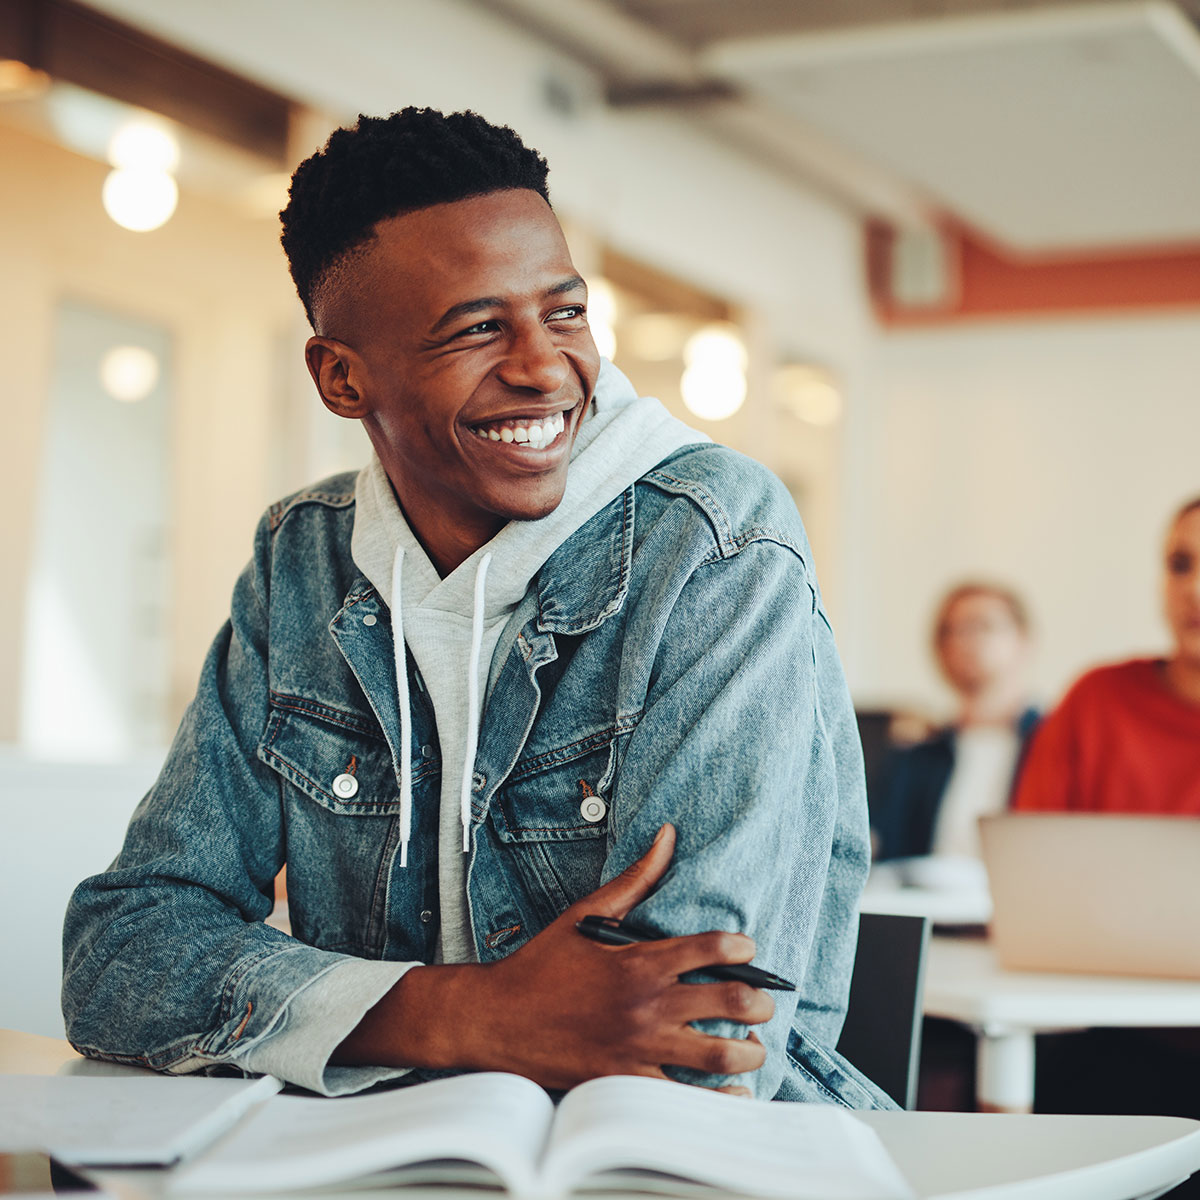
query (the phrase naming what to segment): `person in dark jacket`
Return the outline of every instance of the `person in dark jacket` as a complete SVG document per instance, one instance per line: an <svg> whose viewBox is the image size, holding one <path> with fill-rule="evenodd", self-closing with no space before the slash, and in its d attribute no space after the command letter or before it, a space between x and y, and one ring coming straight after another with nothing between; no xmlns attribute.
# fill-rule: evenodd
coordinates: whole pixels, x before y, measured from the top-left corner
<svg viewBox="0 0 1200 1200"><path fill-rule="evenodd" d="M876 860L938 855L978 858L977 818L1008 806L1039 712L1028 703L1027 672L1031 642L1027 608L1012 590L996 584L970 581L952 588L939 604L933 628L933 645L940 671L957 696L958 708L953 721L918 743L893 749L881 774L882 795L876 806Z"/></svg>

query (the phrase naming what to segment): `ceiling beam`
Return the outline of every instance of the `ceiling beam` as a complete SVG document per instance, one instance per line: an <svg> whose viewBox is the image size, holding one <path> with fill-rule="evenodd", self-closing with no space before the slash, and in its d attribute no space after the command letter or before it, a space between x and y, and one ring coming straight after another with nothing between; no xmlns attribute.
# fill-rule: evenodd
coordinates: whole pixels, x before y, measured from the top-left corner
<svg viewBox="0 0 1200 1200"><path fill-rule="evenodd" d="M280 167L286 163L291 104L287 98L161 40L70 0L0 0L0 56L17 59L58 79L159 114L248 151Z"/></svg>
<svg viewBox="0 0 1200 1200"><path fill-rule="evenodd" d="M882 220L902 228L926 228L934 220L928 199L898 177L870 163L786 115L773 110L710 71L689 49L601 0L573 0L566 6L558 0L471 0L476 4L594 69L603 79L607 103L616 111L660 109L678 113L710 137L790 181L819 192L858 215Z"/></svg>

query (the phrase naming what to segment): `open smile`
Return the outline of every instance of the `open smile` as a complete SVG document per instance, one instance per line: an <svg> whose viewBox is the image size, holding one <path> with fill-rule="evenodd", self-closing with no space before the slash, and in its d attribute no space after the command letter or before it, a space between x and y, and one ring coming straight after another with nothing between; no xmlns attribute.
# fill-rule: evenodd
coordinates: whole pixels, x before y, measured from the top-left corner
<svg viewBox="0 0 1200 1200"><path fill-rule="evenodd" d="M557 441L564 432L573 407L547 415L537 416L532 415L507 417L499 420L467 425L472 433L482 440L510 444L522 448L537 450L547 449Z"/></svg>

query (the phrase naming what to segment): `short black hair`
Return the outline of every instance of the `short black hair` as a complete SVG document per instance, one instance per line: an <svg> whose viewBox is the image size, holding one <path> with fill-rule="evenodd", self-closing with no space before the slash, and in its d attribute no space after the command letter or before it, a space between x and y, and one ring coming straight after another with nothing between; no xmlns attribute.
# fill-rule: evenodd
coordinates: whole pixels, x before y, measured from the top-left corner
<svg viewBox="0 0 1200 1200"><path fill-rule="evenodd" d="M360 115L356 126L335 130L325 147L300 164L292 178L287 205L280 214L283 229L281 239L294 282L311 324L315 297L333 267L370 240L379 221L438 204L509 189L532 189L549 202L547 161L507 126L496 126L470 110L448 114L429 108L407 107L384 118Z"/></svg>

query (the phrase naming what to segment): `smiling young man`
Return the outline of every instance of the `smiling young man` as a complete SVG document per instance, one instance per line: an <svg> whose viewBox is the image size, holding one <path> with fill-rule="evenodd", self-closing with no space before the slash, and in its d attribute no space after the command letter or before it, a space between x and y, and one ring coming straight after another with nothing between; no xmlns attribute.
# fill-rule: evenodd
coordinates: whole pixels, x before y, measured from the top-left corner
<svg viewBox="0 0 1200 1200"><path fill-rule="evenodd" d="M362 473L330 479L271 507L160 779L138 809L117 862L79 887L67 915L64 1007L70 1039L85 1054L183 1072L228 1063L330 1093L446 1070L510 1069L557 1089L606 1073L660 1074L782 1099L837 1099L857 1107L888 1102L835 1053L855 943L855 904L867 866L866 809L855 723L798 516L786 492L766 470L682 425L599 358L586 321L587 296L548 200L545 162L514 135L471 114L412 109L340 131L296 172L282 222L292 274L314 330L305 354L320 397L335 414L364 423L375 453ZM615 950L575 931L583 914L630 914L663 940ZM701 968L752 959L798 985L775 999L743 983L713 981ZM266 925L274 876L286 861L293 938Z"/></svg>

